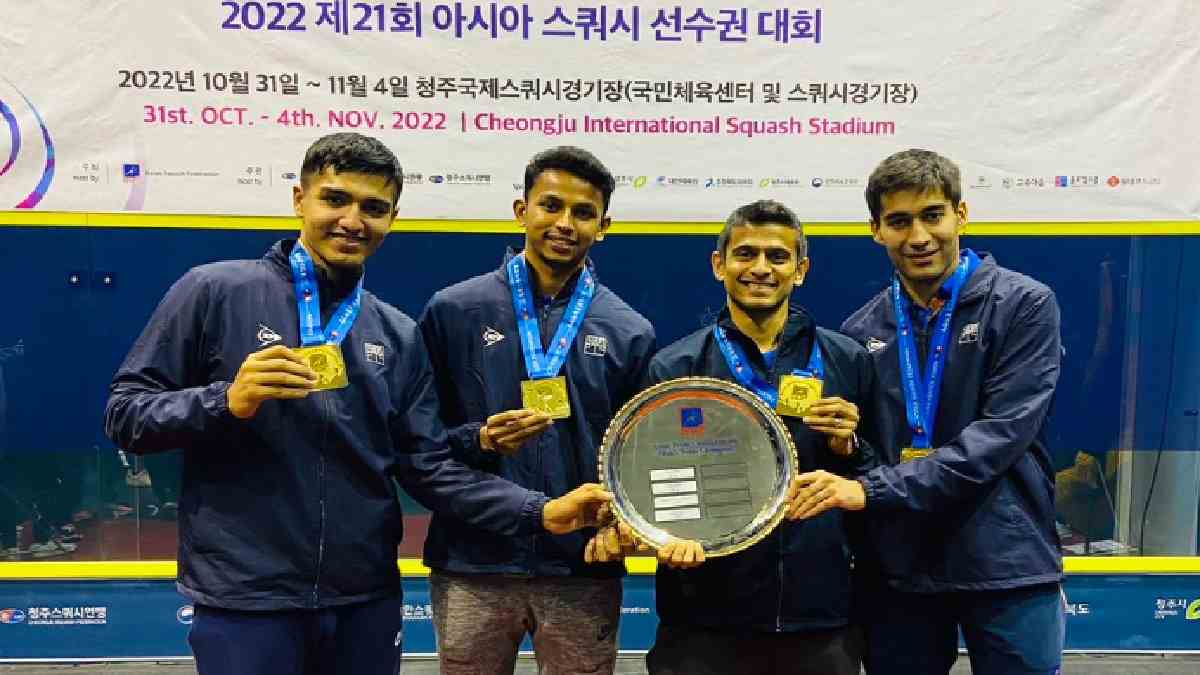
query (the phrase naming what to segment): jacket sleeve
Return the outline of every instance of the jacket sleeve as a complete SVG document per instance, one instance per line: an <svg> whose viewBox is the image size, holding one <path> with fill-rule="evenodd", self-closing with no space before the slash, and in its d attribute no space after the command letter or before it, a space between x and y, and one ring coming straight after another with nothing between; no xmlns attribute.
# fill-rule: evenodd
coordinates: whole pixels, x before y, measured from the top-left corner
<svg viewBox="0 0 1200 675"><path fill-rule="evenodd" d="M855 396L852 401L859 409L860 419L856 434L859 445L855 452L846 457L834 455L830 465L833 472L843 476L856 476L864 474L880 465L878 447L880 435L878 422L881 411L882 396L878 386L878 379L873 362L864 349L856 349L853 356L854 372L857 376Z"/></svg>
<svg viewBox="0 0 1200 675"><path fill-rule="evenodd" d="M543 493L526 489L493 474L472 468L456 458L438 413L439 407L433 374L419 329L415 325L403 340L405 347L403 361L396 370L398 398L392 422L392 436L396 445L396 478L405 491L427 508L496 534L513 535L543 532L543 508L548 499Z"/></svg>
<svg viewBox="0 0 1200 675"><path fill-rule="evenodd" d="M226 393L231 382L208 382L206 376L206 350L205 329L211 304L211 288L198 270L192 270L172 286L153 313L148 323L112 380L105 412L105 432L119 448L137 453L150 453L196 445L238 421L229 411Z"/></svg>
<svg viewBox="0 0 1200 675"><path fill-rule="evenodd" d="M442 317L444 309L437 294L429 302L419 318L418 323L432 369L438 399L449 403L457 400L449 356L449 334ZM498 462L498 455L485 451L480 445L479 432L483 422L463 420L462 406L447 405L442 408L439 414L446 431L453 457L473 467L488 467Z"/></svg>
<svg viewBox="0 0 1200 675"><path fill-rule="evenodd" d="M860 478L867 493L867 509L902 509L916 511L936 511L973 496L1012 467L1029 448L1043 425L1052 401L1061 366L1060 312L1053 293L1049 291L1027 299L1010 326L1001 333L1002 341L982 385L980 415L952 440L922 460L875 468ZM944 392L942 396L952 396L954 392Z"/></svg>

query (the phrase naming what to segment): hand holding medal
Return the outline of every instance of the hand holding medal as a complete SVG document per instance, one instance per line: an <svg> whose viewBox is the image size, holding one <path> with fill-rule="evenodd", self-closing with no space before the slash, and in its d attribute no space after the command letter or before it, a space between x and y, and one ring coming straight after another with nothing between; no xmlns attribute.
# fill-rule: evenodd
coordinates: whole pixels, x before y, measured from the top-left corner
<svg viewBox="0 0 1200 675"><path fill-rule="evenodd" d="M249 419L256 414L263 401L273 399L297 399L304 398L315 389L319 377L295 351L279 344L248 355L227 392L228 407L234 416L243 419Z"/></svg>

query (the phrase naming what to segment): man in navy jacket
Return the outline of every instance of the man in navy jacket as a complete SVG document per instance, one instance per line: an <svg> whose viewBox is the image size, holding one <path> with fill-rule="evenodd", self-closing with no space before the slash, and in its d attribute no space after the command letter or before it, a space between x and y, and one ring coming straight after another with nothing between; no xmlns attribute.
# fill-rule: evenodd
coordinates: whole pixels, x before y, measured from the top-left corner
<svg viewBox="0 0 1200 675"><path fill-rule="evenodd" d="M699 543L674 540L660 549L655 591L660 625L646 664L651 675L768 675L774 673L858 675L863 644L860 631L851 625L851 551L846 514L835 510L804 521L786 520L762 541L739 553L706 561ZM801 417L788 414L786 406L778 407L796 445L801 472L822 469L841 475L857 475L877 465L868 439L874 435L875 374L867 351L847 337L817 326L810 314L789 299L794 288L802 284L811 264L801 224L791 210L777 202L765 200L741 206L729 216L711 258L713 273L727 291L727 305L714 325L705 327L661 350L650 363L648 384L689 376L715 377L744 385L770 402L777 396L777 384L784 375L820 378L823 396ZM621 538L608 526L588 545L588 558L603 560L621 552Z"/></svg>
<svg viewBox="0 0 1200 675"><path fill-rule="evenodd" d="M559 146L536 155L525 168L525 195L514 202L514 215L526 232L523 252L509 252L500 268L438 291L418 320L430 350L445 424L458 439L462 459L474 467L554 497L598 479L597 447L612 415L635 392L655 347L652 325L597 280L587 252L605 236L614 178L592 154L578 148ZM511 673L520 641L529 633L543 673L611 672L614 666L621 597L622 565L590 566L583 562L584 534L508 536L484 530L450 513L436 513L429 531L423 560L434 570L430 583L442 673Z"/></svg>
<svg viewBox="0 0 1200 675"><path fill-rule="evenodd" d="M879 420L887 464L849 480L819 472L804 477L802 515L808 516L832 507L868 511L870 553L860 565L870 604L862 608L868 636L867 671L872 674L948 672L956 658L959 628L965 640L974 674L1055 673L1060 664L1065 629L1061 593L1062 567L1054 517L1054 477L1044 432L1060 370L1060 314L1053 291L1035 280L999 266L991 255L961 248L959 238L968 219L956 165L929 150L907 150L887 158L872 172L866 191L874 240L885 248L895 268L895 281L844 322L842 330L865 346L875 361L887 414Z"/></svg>
<svg viewBox="0 0 1200 675"><path fill-rule="evenodd" d="M394 155L379 141L349 132L322 137L307 150L293 206L302 223L299 240L281 240L261 260L220 262L193 268L169 290L113 380L106 412L106 432L119 447L139 453L183 449L178 589L196 605L189 638L200 673L395 673L400 663L402 607L396 552L403 532L395 478L419 501L481 527L512 536L575 530L606 497L597 485L585 486L568 497L551 501L542 493L472 469L453 459L441 421L429 363L416 322L361 288L365 261L381 244L394 218L404 176Z"/></svg>

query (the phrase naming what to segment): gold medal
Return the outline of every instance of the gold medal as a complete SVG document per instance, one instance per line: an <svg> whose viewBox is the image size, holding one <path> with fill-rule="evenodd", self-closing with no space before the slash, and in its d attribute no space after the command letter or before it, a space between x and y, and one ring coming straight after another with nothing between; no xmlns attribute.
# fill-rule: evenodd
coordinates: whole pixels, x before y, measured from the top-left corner
<svg viewBox="0 0 1200 675"><path fill-rule="evenodd" d="M805 416L812 404L822 397L823 384L821 379L794 375L785 375L780 378L778 401L776 410L780 415L798 417Z"/></svg>
<svg viewBox="0 0 1200 675"><path fill-rule="evenodd" d="M928 457L934 450L927 448L916 448L910 447L908 448L904 448L901 453L901 462L909 462Z"/></svg>
<svg viewBox="0 0 1200 675"><path fill-rule="evenodd" d="M521 381L523 407L541 412L554 419L569 418L571 414L565 376L532 380Z"/></svg>
<svg viewBox="0 0 1200 675"><path fill-rule="evenodd" d="M344 360L339 345L325 344L315 346L294 348L294 350L319 377L314 390L326 390L343 388L349 384Z"/></svg>

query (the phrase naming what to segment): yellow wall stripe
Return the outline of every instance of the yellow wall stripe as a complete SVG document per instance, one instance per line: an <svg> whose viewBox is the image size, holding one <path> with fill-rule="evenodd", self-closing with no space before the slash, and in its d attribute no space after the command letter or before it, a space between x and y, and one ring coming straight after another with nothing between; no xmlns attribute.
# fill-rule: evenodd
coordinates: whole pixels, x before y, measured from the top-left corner
<svg viewBox="0 0 1200 675"><path fill-rule="evenodd" d="M176 576L176 561L117 561L71 562L41 561L37 562L0 562L0 581L33 580L49 581L147 579L170 579ZM1065 557L1064 564L1067 574L1080 574L1138 575L1143 574L1200 574L1200 557ZM653 574L656 567L656 559L648 557L636 557L625 560L629 573L641 575ZM403 576L410 577L426 577L430 571L417 559L401 559L397 564Z"/></svg>
<svg viewBox="0 0 1200 675"><path fill-rule="evenodd" d="M137 213L88 213L9 210L0 212L0 227L64 227L184 229L269 230L296 230L299 222L292 216L248 216L183 214L175 215ZM972 222L967 229L967 234L998 236L1124 236L1147 235L1200 235L1200 220L1180 220L1176 221L1079 222ZM520 230L512 220L412 220L400 219L391 230L395 232L483 233L517 234ZM662 235L715 235L722 228L719 222L668 222L616 221L611 231L615 234ZM806 233L817 236L865 236L869 231L864 222L814 222L805 224Z"/></svg>

